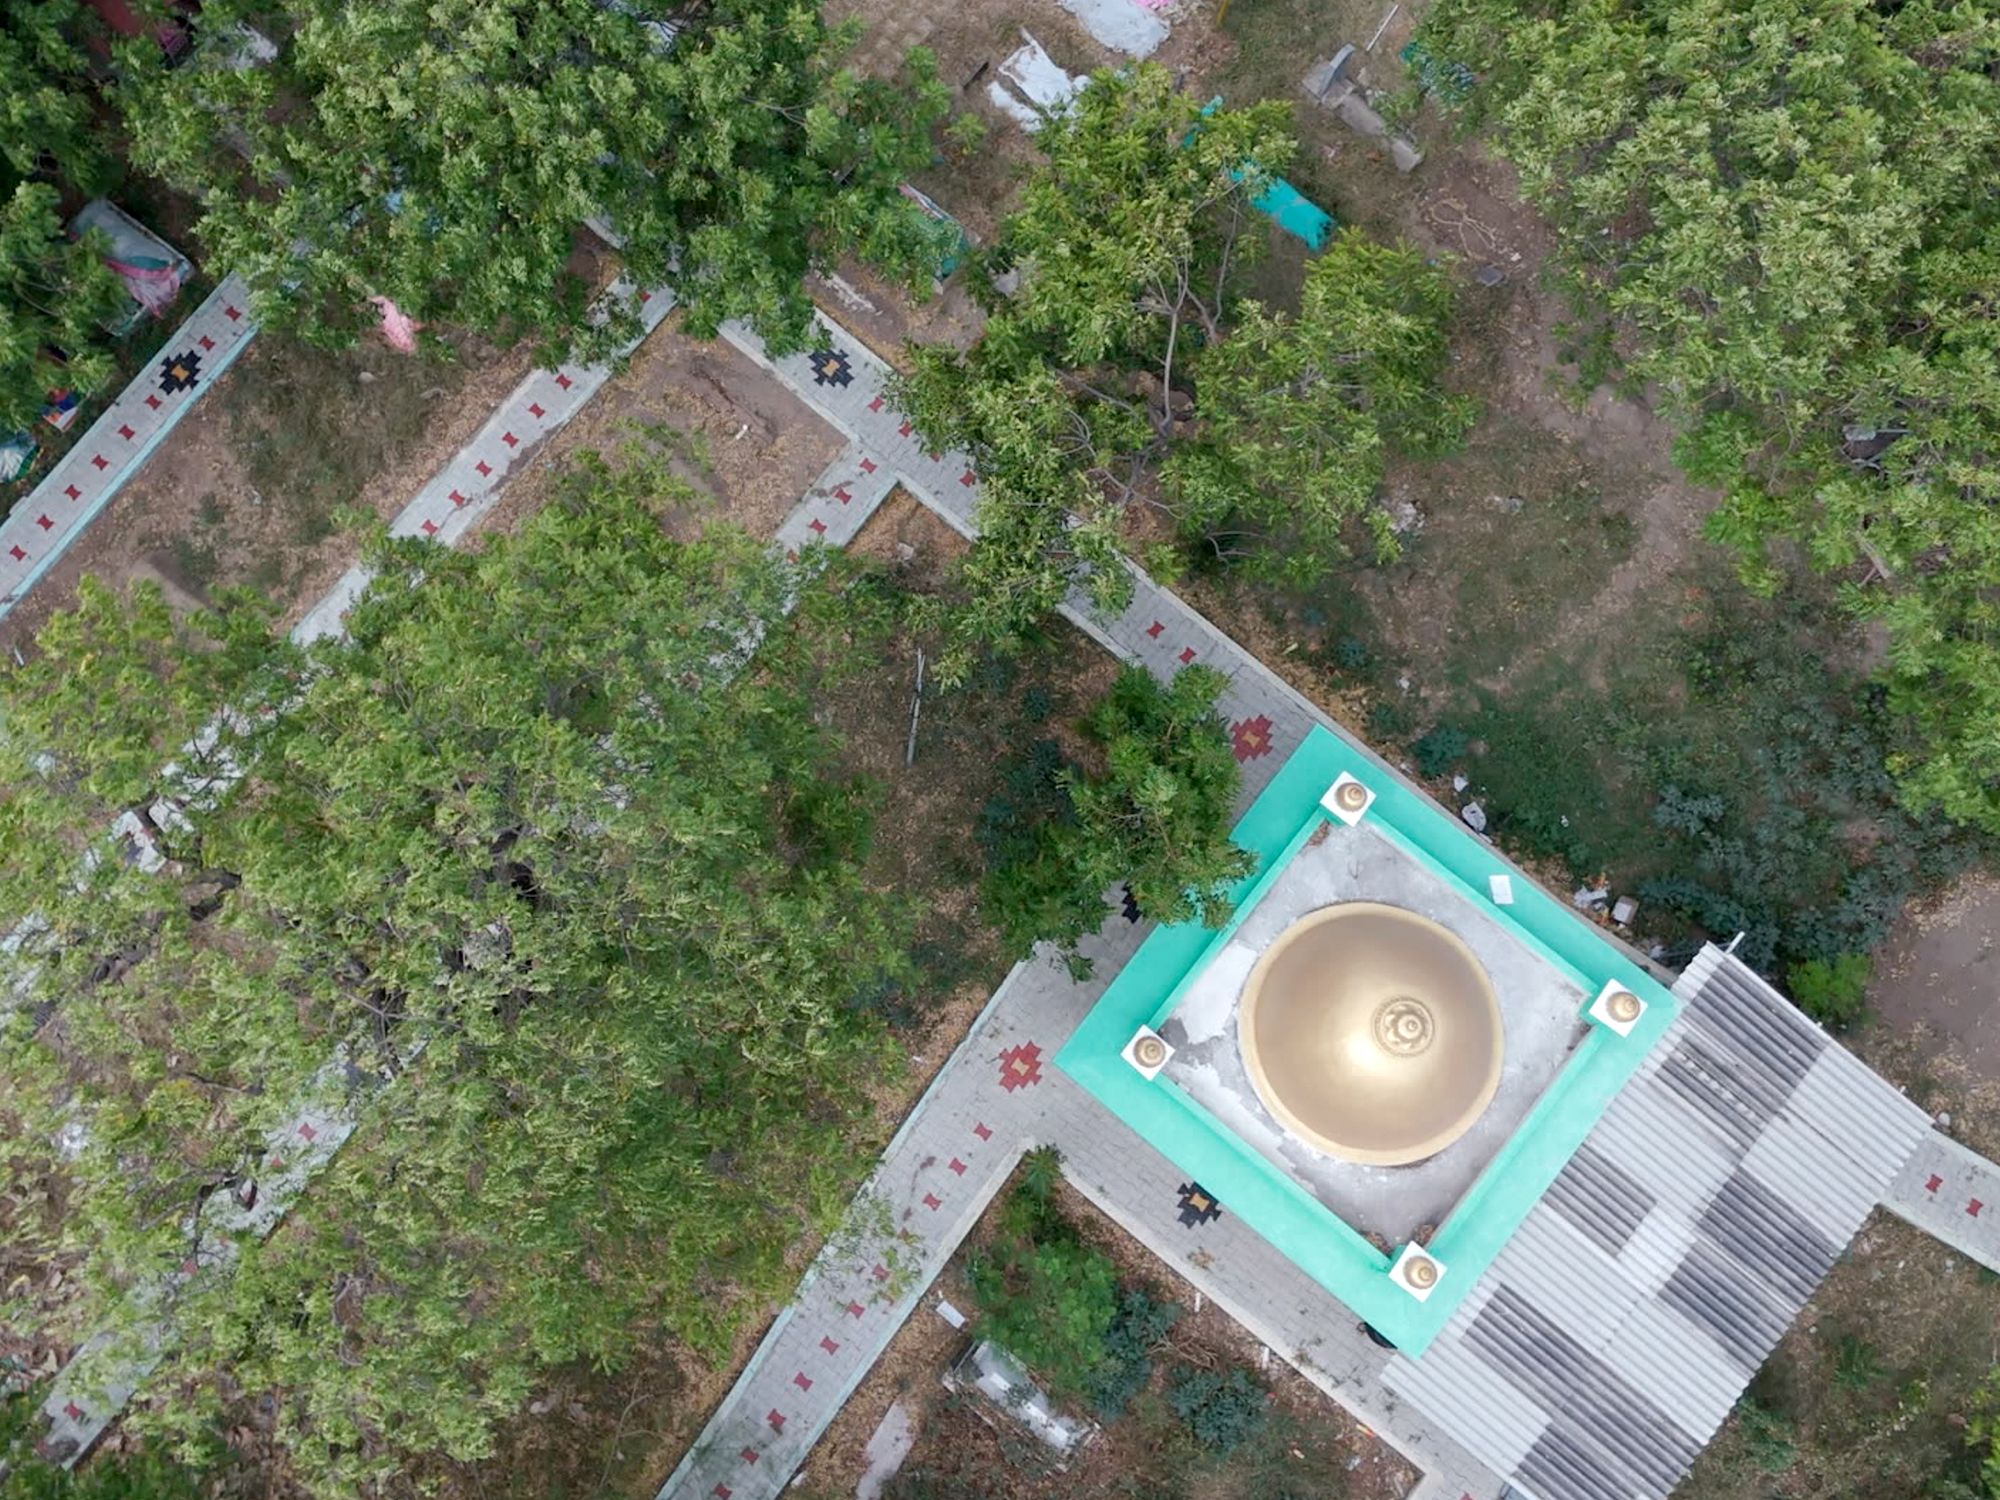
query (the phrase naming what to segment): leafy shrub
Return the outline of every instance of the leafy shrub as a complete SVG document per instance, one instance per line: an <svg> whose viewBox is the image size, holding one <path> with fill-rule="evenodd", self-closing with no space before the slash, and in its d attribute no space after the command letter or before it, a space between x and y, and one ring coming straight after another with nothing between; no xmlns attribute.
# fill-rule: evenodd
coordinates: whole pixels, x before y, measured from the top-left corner
<svg viewBox="0 0 2000 1500"><path fill-rule="evenodd" d="M1103 1357L1090 1382L1089 1400L1098 1417L1107 1422L1117 1420L1148 1382L1152 1371L1151 1352L1178 1321L1181 1310L1177 1304L1156 1302L1144 1289L1127 1287L1119 1300L1117 1312L1103 1339Z"/></svg>
<svg viewBox="0 0 2000 1500"><path fill-rule="evenodd" d="M1217 925L1229 914L1228 887L1250 869L1250 859L1228 836L1240 774L1214 706L1227 680L1210 668L1188 667L1166 685L1139 668L1127 667L1079 727L1101 749L1103 770L1089 774L1066 762L1052 740L1039 741L1005 776L1004 788L982 810L977 836L990 861L981 894L987 911L1015 952L1024 957L1038 940L1056 943L1074 973L1089 972L1076 944L1101 926L1107 914L1105 892L1123 880L1144 912L1166 923L1198 918Z"/></svg>
<svg viewBox="0 0 2000 1500"><path fill-rule="evenodd" d="M1116 1270L1108 1255L1084 1243L1053 1206L1053 1189L1058 1176L1058 1159L1053 1151L1040 1151L1026 1159L1021 1178L1002 1205L999 1233L990 1249L968 1265L968 1278L981 1315L981 1332L1048 1382L1056 1392L1073 1396L1089 1396L1093 1377L1105 1358L1105 1340L1119 1311Z"/></svg>
<svg viewBox="0 0 2000 1500"><path fill-rule="evenodd" d="M1797 1460L1798 1452L1791 1424L1783 1415L1747 1396L1738 1403L1736 1413L1741 1429L1746 1453L1759 1468L1770 1474L1780 1474L1791 1468Z"/></svg>
<svg viewBox="0 0 2000 1500"><path fill-rule="evenodd" d="M1793 1000L1809 1015L1834 1029L1847 1029L1861 1022L1867 1014L1866 991L1872 972L1872 962L1866 955L1849 953L1829 959L1813 959L1792 965L1786 975Z"/></svg>
<svg viewBox="0 0 2000 1500"><path fill-rule="evenodd" d="M1439 724L1411 744L1411 751L1418 773L1427 778L1435 778L1446 774L1464 758L1470 743L1468 735L1461 729L1453 725Z"/></svg>
<svg viewBox="0 0 2000 1500"><path fill-rule="evenodd" d="M1268 1420L1268 1394L1248 1378L1242 1369L1231 1370L1226 1376L1210 1371L1184 1368L1175 1376L1166 1395L1170 1406L1200 1445L1218 1454L1228 1454L1259 1435Z"/></svg>
<svg viewBox="0 0 2000 1500"><path fill-rule="evenodd" d="M9 1500L195 1500L203 1494L202 1474L151 1450L101 1452L72 1472L41 1460L33 1453L32 1436L36 1429L40 1391L0 1398L0 1492Z"/></svg>
<svg viewBox="0 0 2000 1500"><path fill-rule="evenodd" d="M1336 645L1334 655L1336 663L1345 672L1363 672L1372 664L1373 656L1366 642L1356 637L1348 636L1341 639Z"/></svg>

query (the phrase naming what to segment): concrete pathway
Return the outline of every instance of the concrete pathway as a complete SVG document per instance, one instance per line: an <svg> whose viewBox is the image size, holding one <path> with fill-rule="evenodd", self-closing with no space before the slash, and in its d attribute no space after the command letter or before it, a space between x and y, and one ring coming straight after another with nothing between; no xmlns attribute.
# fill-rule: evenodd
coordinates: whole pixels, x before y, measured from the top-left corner
<svg viewBox="0 0 2000 1500"><path fill-rule="evenodd" d="M143 464L149 455L250 342L258 327L249 314L248 288L232 274L162 344L159 351L34 489L22 498L0 526L0 619L5 617Z"/></svg>
<svg viewBox="0 0 2000 1500"><path fill-rule="evenodd" d="M1996 1273L2000 1273L2000 1166L1935 1130L1919 1146L1891 1185L1884 1207Z"/></svg>

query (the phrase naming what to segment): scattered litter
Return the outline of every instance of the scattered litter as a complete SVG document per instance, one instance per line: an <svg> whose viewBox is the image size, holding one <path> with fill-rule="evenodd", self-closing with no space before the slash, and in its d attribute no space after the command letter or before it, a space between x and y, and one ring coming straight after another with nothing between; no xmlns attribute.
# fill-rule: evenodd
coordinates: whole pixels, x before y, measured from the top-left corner
<svg viewBox="0 0 2000 1500"><path fill-rule="evenodd" d="M1485 833L1487 825L1487 817L1481 804L1475 801L1465 805L1460 811L1460 815L1464 822L1476 832Z"/></svg>
<svg viewBox="0 0 2000 1500"><path fill-rule="evenodd" d="M1588 912L1602 911L1611 898L1608 886L1594 888L1585 886L1575 891L1572 896L1572 903L1575 908Z"/></svg>
<svg viewBox="0 0 2000 1500"><path fill-rule="evenodd" d="M941 1318L956 1330L966 1327L967 1317L949 1301L940 1296L936 1304L936 1309Z"/></svg>
<svg viewBox="0 0 2000 1500"><path fill-rule="evenodd" d="M1482 286L1489 289L1494 289L1504 284L1507 278L1505 271L1495 265L1488 263L1477 267L1474 272L1474 279Z"/></svg>
<svg viewBox="0 0 2000 1500"><path fill-rule="evenodd" d="M1031 133L1038 130L1046 117L1065 115L1076 95L1088 81L1086 76L1073 75L1055 63L1036 38L1024 29L1020 33L1025 44L1000 63L999 76L987 85L987 94L993 104Z"/></svg>
<svg viewBox="0 0 2000 1500"><path fill-rule="evenodd" d="M1612 907L1611 915L1613 922L1621 926L1629 926L1639 908L1636 898L1625 896L1618 899Z"/></svg>
<svg viewBox="0 0 2000 1500"><path fill-rule="evenodd" d="M1454 793L1462 793L1469 787L1469 779L1462 773L1454 773L1452 780L1452 785Z"/></svg>

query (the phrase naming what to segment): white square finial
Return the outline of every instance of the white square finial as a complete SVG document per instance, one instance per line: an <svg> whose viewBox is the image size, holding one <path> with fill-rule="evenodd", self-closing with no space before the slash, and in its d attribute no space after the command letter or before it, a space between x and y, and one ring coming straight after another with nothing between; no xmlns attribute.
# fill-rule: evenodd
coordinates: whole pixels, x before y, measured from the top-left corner
<svg viewBox="0 0 2000 1500"><path fill-rule="evenodd" d="M1405 1245L1389 1269L1389 1276L1397 1285L1420 1302L1427 1300L1445 1274L1446 1266L1423 1248L1413 1242Z"/></svg>
<svg viewBox="0 0 2000 1500"><path fill-rule="evenodd" d="M1176 1050L1150 1027L1141 1026L1121 1051L1121 1057L1148 1081L1155 1079Z"/></svg>
<svg viewBox="0 0 2000 1500"><path fill-rule="evenodd" d="M1630 1034L1645 1013L1647 1004L1622 983L1613 980L1606 983L1588 1007L1585 1013L1589 1020L1622 1037Z"/></svg>
<svg viewBox="0 0 2000 1500"><path fill-rule="evenodd" d="M1329 815L1350 826L1358 824L1375 799L1375 793L1365 784L1349 773L1342 772L1321 799L1321 806Z"/></svg>

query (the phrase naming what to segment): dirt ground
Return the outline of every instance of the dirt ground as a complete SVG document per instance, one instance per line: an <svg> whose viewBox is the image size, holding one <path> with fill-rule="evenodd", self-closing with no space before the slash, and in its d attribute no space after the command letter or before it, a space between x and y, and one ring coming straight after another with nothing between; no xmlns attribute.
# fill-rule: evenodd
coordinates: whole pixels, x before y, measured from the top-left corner
<svg viewBox="0 0 2000 1500"><path fill-rule="evenodd" d="M676 314L635 350L626 369L614 377L566 427L542 443L512 478L479 529L512 530L544 504L562 460L581 450L610 454L656 429L673 434L674 470L713 502L669 519L670 529L686 535L710 520L726 520L757 536L770 536L824 468L843 450L843 440L782 384L727 343L695 341L680 334Z"/></svg>
<svg viewBox="0 0 2000 1500"><path fill-rule="evenodd" d="M812 1499L850 1496L864 1467L863 1448L891 1405L900 1400L912 1417L917 1439L905 1467L996 1474L1009 1470L1009 1444L944 1390L939 1378L972 1341L973 1333L954 1329L937 1310L939 1299L970 1315L978 1305L965 1278L965 1265L991 1239L997 1210L989 1209L814 1449L795 1483ZM1309 1427L1318 1443L1344 1452L1345 1500L1400 1500L1416 1481L1409 1464L1216 1307L1164 1271L1163 1264L1066 1184L1057 1190L1058 1206L1092 1244L1112 1255L1124 1281L1144 1284L1158 1297L1179 1302L1183 1311L1155 1365L1174 1361L1214 1369L1245 1368L1272 1390L1276 1408ZM1063 1474L1014 1470L1008 1475L1010 1496L1070 1500L1127 1493L1150 1467L1140 1424L1130 1415L1106 1429Z"/></svg>
<svg viewBox="0 0 2000 1500"><path fill-rule="evenodd" d="M1931 1058L1953 1053L1979 1076L2000 1079L2000 942L2000 881L1987 872L1966 876L1936 896L1911 905L1878 953L1868 1001L1880 1024L1894 1033L1911 1032Z"/></svg>

